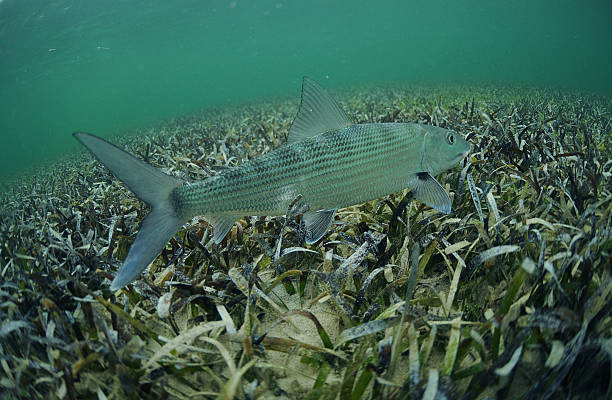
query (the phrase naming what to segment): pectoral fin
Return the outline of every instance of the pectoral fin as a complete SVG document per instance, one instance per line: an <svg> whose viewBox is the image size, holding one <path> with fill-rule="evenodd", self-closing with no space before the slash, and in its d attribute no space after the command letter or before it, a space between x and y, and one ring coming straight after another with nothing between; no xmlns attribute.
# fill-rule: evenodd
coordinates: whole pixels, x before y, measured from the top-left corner
<svg viewBox="0 0 612 400"><path fill-rule="evenodd" d="M213 239L216 244L220 243L235 223L237 219L235 215L229 214L219 214L221 215L209 216L205 216L206 220L213 225L214 231Z"/></svg>
<svg viewBox="0 0 612 400"><path fill-rule="evenodd" d="M409 186L411 187L415 195L415 197L425 204L443 213L448 214L451 212L451 201L449 195L437 180L427 172L420 172L415 175L413 180Z"/></svg>
<svg viewBox="0 0 612 400"><path fill-rule="evenodd" d="M312 212L307 212L303 214L303 218L306 228L306 235L305 240L307 244L312 244L316 242L326 233L330 226L336 213L336 209L329 210L323 210Z"/></svg>

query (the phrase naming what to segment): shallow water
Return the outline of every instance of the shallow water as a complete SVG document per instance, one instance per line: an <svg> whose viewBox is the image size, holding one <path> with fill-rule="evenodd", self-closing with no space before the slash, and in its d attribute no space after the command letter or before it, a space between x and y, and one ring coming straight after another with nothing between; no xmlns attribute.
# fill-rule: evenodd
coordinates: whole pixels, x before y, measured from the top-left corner
<svg viewBox="0 0 612 400"><path fill-rule="evenodd" d="M38 168L47 161L79 148L69 133L83 129L106 137L204 108L280 96L298 96L302 75L310 75L331 89L365 84L400 83L436 84L444 83L511 84L572 88L608 95L612 92L612 54L610 50L612 27L609 23L612 7L608 1L592 1L587 9L577 1L515 1L493 6L485 1L448 2L444 1L397 1L379 2L331 1L186 1L172 2L144 1L32 1L0 0L0 133L4 142L0 150L0 182L7 181L31 167Z"/></svg>

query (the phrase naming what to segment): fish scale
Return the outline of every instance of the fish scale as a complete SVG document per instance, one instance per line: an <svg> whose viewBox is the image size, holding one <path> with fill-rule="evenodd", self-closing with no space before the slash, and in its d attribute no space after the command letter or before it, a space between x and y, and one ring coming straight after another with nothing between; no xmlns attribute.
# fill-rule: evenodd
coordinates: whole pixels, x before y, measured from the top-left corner
<svg viewBox="0 0 612 400"><path fill-rule="evenodd" d="M313 209L329 209L345 207L360 202L369 200L403 189L420 162L419 150L422 146L425 131L416 124L360 124L336 131L328 132L318 137L274 150L254 160L247 161L239 166L223 171L209 180L175 189L182 212L189 217L211 213L228 212L239 215L284 215L291 202L299 195L303 196L301 201ZM285 189L290 186L296 188L294 194L287 196Z"/></svg>
<svg viewBox="0 0 612 400"><path fill-rule="evenodd" d="M444 213L451 212L451 198L433 176L452 167L469 153L470 146L459 134L439 127L412 123L385 123L353 124L335 100L313 80L304 77L300 107L289 132L286 145L194 184L187 184L158 170L102 139L85 132L77 132L73 135L141 199L151 205L151 213L145 218L122 266L111 285L111 289L116 290L133 281L160 252L168 241L185 222L197 215L202 215L214 226L213 241L220 243L237 219L244 215L282 215L297 198L307 207L301 218L305 226L304 237L307 244L313 244L323 237L331 224L337 209L377 198L410 187L420 201Z"/></svg>

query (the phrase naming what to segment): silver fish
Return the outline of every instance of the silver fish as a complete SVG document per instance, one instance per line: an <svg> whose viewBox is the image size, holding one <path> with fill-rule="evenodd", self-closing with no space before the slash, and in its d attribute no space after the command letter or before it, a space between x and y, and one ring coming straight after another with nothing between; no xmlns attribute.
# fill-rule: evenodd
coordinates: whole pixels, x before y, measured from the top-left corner
<svg viewBox="0 0 612 400"><path fill-rule="evenodd" d="M152 206L152 211L144 220L123 264L111 285L111 290L118 290L133 281L156 258L168 241L185 222L198 215L203 215L214 227L214 241L219 244L238 218L245 215L284 215L293 201L300 197L299 205L308 210L302 215L306 228L306 244L316 243L330 227L337 209L378 198L410 187L420 201L444 213L451 212L451 199L434 176L454 166L470 152L470 145L460 134L439 127L413 123L380 123L354 124L334 99L314 81L305 77L303 81L301 103L288 135L287 144L235 167L226 169L214 176L189 185L164 173L104 140L88 133L78 132L73 134L90 152L143 201Z"/></svg>

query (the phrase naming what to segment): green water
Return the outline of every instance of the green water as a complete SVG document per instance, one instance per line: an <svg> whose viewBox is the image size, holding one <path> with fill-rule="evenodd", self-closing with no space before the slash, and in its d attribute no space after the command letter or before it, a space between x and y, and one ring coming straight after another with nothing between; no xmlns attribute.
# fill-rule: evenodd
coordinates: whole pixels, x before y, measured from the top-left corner
<svg viewBox="0 0 612 400"><path fill-rule="evenodd" d="M294 95L297 101L302 75L309 75L329 87L384 83L418 83L517 84L577 89L609 96L612 92L612 3L608 1L360 1L245 1L186 1L0 0L0 181L6 181L29 169L38 167L79 147L70 133L81 129L106 137L198 109L282 95Z"/></svg>

